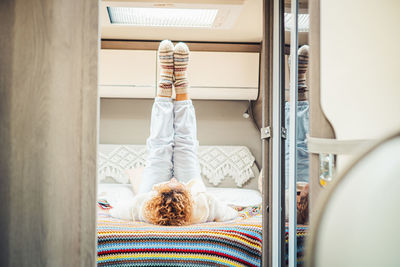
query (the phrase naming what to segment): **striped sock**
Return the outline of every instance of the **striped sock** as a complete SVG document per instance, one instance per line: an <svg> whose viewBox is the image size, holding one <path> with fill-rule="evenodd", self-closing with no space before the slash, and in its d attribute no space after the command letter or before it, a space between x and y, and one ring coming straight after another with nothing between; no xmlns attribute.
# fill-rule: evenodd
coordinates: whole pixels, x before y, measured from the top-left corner
<svg viewBox="0 0 400 267"><path fill-rule="evenodd" d="M180 42L175 46L174 51L174 75L175 79L174 83L176 94L187 94L188 92L187 66L188 65L189 55L189 49L185 43Z"/></svg>
<svg viewBox="0 0 400 267"><path fill-rule="evenodd" d="M306 90L307 87L306 82L306 74L308 66L309 58L309 46L307 45L303 45L298 51L298 86L299 90Z"/></svg>
<svg viewBox="0 0 400 267"><path fill-rule="evenodd" d="M173 55L173 51L174 47L171 41L165 40L160 43L158 51L159 62L160 66L160 80L158 84L158 89L157 96L171 97L172 93L173 67L174 69Z"/></svg>

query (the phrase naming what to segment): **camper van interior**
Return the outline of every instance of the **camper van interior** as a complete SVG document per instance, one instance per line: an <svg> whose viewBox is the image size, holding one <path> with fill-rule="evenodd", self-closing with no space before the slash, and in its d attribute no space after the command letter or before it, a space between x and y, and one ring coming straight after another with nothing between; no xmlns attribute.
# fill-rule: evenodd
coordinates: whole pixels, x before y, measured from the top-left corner
<svg viewBox="0 0 400 267"><path fill-rule="evenodd" d="M260 68L263 6L261 1L182 1L161 5L155 2L133 1L127 2L103 1L100 8L101 20L101 45L99 69L100 120L98 199L101 204L98 209L98 267L122 264L153 264L159 266L189 266L224 265L259 266L261 262L262 232L261 204L262 198L259 188L259 179L262 166L262 148L259 128L252 113L253 106L259 97L260 87ZM163 39L171 40L175 46L180 42L186 43L190 51L187 72L189 87L189 94L196 112L198 148L198 158L202 180L207 188L207 193L237 209L239 217L233 220L174 226L156 225L135 220L128 221L111 216L112 210L136 197L138 192L132 192L132 185L138 184L150 152L147 140L154 123L150 117L159 85L163 79L159 47ZM174 154L174 160L178 160L178 156ZM179 144L175 143L174 152ZM174 89L172 98L176 98Z"/></svg>
<svg viewBox="0 0 400 267"><path fill-rule="evenodd" d="M398 266L397 249L399 215L397 208L399 202L400 98L400 49L400 34L395 30L400 21L400 0L161 0L38 1L5 0L1 2L0 30L0 174L0 266L340 266Z"/></svg>
<svg viewBox="0 0 400 267"><path fill-rule="evenodd" d="M148 1L102 1L100 8L101 30L101 47L99 61L100 133L98 176L98 266L107 266L111 264L155 262L160 265L191 263L223 265L227 263L259 267L262 255L262 168L269 169L262 161L262 117L270 114L267 109L263 115L262 105L268 98L262 98L261 74L263 30L263 1L181 1L164 4ZM149 154L148 139L151 122L150 116L161 79L162 66L159 49L160 42L165 39L186 43L190 50L188 70L189 93L196 111L197 122L198 156L202 179L207 188L207 192L239 211L239 218L231 222L207 223L177 227L151 225L112 216L112 210L136 197L138 185ZM297 236L298 254L300 265L304 254L304 237L308 227L308 156L306 142L309 125L308 81L307 76L309 48L308 43L309 19L307 5L302 2L299 27L299 76L298 128L301 132L297 138L299 168L297 177L296 196L299 200ZM289 110L290 62L290 35L293 19L289 1L284 7L282 26L284 32L282 62L286 72L285 89L282 99L285 103L283 127L289 128ZM285 141L286 158L285 178L289 177L289 137ZM282 217L283 224L289 217L289 193L286 185L286 213ZM289 239L287 224L282 229L281 237L276 237L282 243ZM288 255L282 252L283 261L288 261Z"/></svg>

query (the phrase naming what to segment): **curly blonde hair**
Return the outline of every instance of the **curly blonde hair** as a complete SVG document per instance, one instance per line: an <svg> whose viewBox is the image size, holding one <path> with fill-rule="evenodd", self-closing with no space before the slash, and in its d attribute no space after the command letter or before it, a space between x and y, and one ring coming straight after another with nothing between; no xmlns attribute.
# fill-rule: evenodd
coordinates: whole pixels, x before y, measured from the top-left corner
<svg viewBox="0 0 400 267"><path fill-rule="evenodd" d="M154 224L160 225L177 226L185 225L190 223L190 219L192 214L192 199L189 191L184 188L172 188L166 185L157 188L157 195L154 197L145 204L144 210L144 214L148 221Z"/></svg>

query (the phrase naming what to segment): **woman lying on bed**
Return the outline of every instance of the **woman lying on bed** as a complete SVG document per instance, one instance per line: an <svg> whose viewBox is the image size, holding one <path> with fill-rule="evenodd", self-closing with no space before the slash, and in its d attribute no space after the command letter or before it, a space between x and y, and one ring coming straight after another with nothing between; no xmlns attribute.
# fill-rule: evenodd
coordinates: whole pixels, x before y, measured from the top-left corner
<svg viewBox="0 0 400 267"><path fill-rule="evenodd" d="M160 81L158 87L158 93L152 108L150 135L147 141L148 157L138 195L130 202L113 208L110 212L113 217L130 220L138 220L160 225L175 225L175 226L213 221L227 221L237 217L237 212L207 193L201 177L197 153L198 146L195 111L188 94L187 68L189 56L189 50L185 43L179 43L174 47L170 41L165 40L160 43L158 52L160 67ZM176 101L172 102L172 90L174 86L176 94Z"/></svg>

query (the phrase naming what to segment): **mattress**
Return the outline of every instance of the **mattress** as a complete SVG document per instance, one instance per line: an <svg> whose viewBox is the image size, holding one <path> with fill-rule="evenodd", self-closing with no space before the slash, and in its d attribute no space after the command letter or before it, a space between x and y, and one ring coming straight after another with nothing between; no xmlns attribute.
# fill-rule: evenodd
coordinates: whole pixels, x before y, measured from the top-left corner
<svg viewBox="0 0 400 267"><path fill-rule="evenodd" d="M99 212L97 229L98 233L98 266L259 266L261 257L262 233L261 215L258 207L243 209L240 213L241 217L231 222L215 222L176 227L151 225L143 222L126 221L113 218L103 212Z"/></svg>
<svg viewBox="0 0 400 267"><path fill-rule="evenodd" d="M98 266L228 266L261 266L262 228L262 218L259 206L239 210L240 217L233 221L227 222L214 222L177 227L152 225L142 222L120 220L109 216L106 210L99 208L97 227L98 237L97 258ZM303 240L305 227L297 234L301 237L300 244ZM108 204L102 203L104 208ZM301 243L298 249L302 250ZM301 250L299 256L302 256Z"/></svg>

